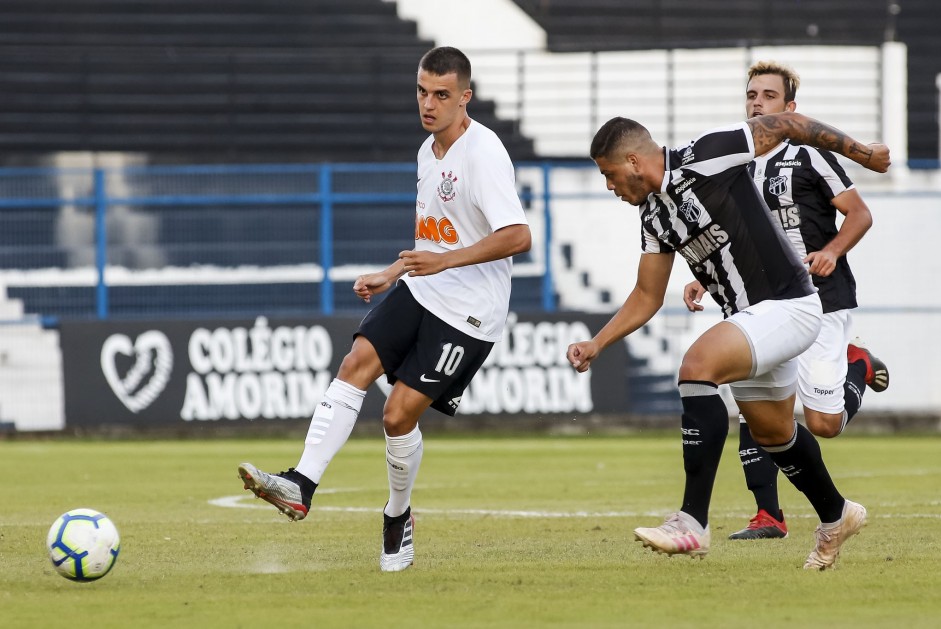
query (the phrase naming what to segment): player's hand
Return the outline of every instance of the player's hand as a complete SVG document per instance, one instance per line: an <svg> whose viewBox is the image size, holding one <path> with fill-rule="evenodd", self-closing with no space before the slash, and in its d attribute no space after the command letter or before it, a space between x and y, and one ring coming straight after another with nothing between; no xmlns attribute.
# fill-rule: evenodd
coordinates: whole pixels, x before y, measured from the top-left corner
<svg viewBox="0 0 941 629"><path fill-rule="evenodd" d="M400 252L399 257L403 262L405 272L411 277L431 275L436 274L448 268L443 254L426 251L407 250Z"/></svg>
<svg viewBox="0 0 941 629"><path fill-rule="evenodd" d="M872 143L868 145L872 152L868 159L862 165L871 170L877 172L882 173L886 173L891 163L890 158L890 152L887 145L879 143Z"/></svg>
<svg viewBox="0 0 941 629"><path fill-rule="evenodd" d="M690 312L696 312L704 310L704 306L701 305L701 300L706 291L699 281L693 281L685 286L683 292L683 299L684 303Z"/></svg>
<svg viewBox="0 0 941 629"><path fill-rule="evenodd" d="M822 277L826 277L832 274L836 267L837 261L837 256L824 250L809 253L803 260L804 264L808 266L809 273Z"/></svg>
<svg viewBox="0 0 941 629"><path fill-rule="evenodd" d="M385 273L372 273L359 276L354 283L353 287L354 293L366 303L370 303L372 296L383 292L389 289L393 283Z"/></svg>
<svg viewBox="0 0 941 629"><path fill-rule="evenodd" d="M576 371L580 373L586 372L589 368L591 363L597 356L600 352L600 350L594 341L585 341L574 343L569 346L567 352L567 358Z"/></svg>

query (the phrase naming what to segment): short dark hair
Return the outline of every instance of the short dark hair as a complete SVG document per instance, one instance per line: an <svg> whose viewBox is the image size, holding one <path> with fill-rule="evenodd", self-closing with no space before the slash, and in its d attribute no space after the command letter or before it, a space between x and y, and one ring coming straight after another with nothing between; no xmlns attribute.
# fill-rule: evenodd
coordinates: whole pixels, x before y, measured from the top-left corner
<svg viewBox="0 0 941 629"><path fill-rule="evenodd" d="M641 124L633 120L620 117L615 117L606 122L596 133L592 141L590 149L590 157L594 160L602 157L611 158L616 151L625 146L638 146L645 142L652 141L648 130Z"/></svg>
<svg viewBox="0 0 941 629"><path fill-rule="evenodd" d="M471 75L471 63L464 53L455 48L445 46L435 48L424 54L419 63L419 69L441 77L454 72L457 76L459 84L466 87L470 85Z"/></svg>

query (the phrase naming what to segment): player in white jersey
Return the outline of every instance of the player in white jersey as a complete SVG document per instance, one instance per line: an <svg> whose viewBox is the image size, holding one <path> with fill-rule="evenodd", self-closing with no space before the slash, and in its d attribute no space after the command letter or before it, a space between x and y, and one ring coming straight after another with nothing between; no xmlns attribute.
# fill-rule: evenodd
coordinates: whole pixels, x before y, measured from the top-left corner
<svg viewBox="0 0 941 629"><path fill-rule="evenodd" d="M888 368L857 341L851 342L852 309L856 309L856 283L846 255L872 226L871 214L866 204L832 154L815 148L785 142L753 161L749 169L772 215L777 218L811 274L823 307L823 326L814 344L798 358L798 398L802 404L806 426L814 436L829 438L839 435L859 409L866 386L880 392L888 387ZM758 511L746 527L729 535L730 539L770 539L787 537L788 529L778 501L776 465L752 438L744 418L740 419L739 452L748 489L754 494ZM776 62L760 61L749 67L746 91L746 114L747 118L795 110L800 78L792 68ZM684 300L690 312L702 311L700 300L705 290L699 282L693 282L684 289ZM838 212L845 217L838 228L835 220Z"/></svg>
<svg viewBox="0 0 941 629"><path fill-rule="evenodd" d="M418 420L429 406L453 416L463 392L503 332L509 305L512 256L529 250L532 238L515 186L515 170L504 147L493 132L470 118L465 108L472 98L470 61L460 50L440 46L423 55L417 73L417 99L423 128L431 133L418 152L418 191L416 201L415 249L401 252L398 260L382 271L358 277L352 290L365 301L388 290L387 296L367 314L356 333L352 347L313 416L299 463L285 472L270 475L245 462L238 467L244 486L294 520L304 519L309 511L311 498L328 464L350 436L368 386L384 374L393 386L382 412L390 493L383 511L383 538L379 569L388 572L405 570L414 560L411 494L424 450Z"/></svg>
<svg viewBox="0 0 941 629"><path fill-rule="evenodd" d="M626 202L639 206L644 253L639 263L636 285L619 311L591 340L571 344L566 355L576 371L585 372L603 349L645 325L661 309L676 252L680 253L727 317L701 335L686 352L678 373L682 406L682 446L686 482L681 509L659 526L635 528L635 538L661 553L704 557L711 544L707 515L716 473L729 426L727 409L717 390L721 383L736 383L733 392L753 435L800 492L809 500L821 521L814 549L803 564L806 569L832 568L846 539L859 531L866 521L866 509L838 493L812 434L792 419L797 378L795 358L811 345L821 329L822 306L805 268L754 186L746 165L757 156L769 151L786 139L838 152L879 173L888 170L889 150L882 144L863 145L827 125L793 112L751 118L744 123L706 132L687 146L669 151L655 143L646 128L632 120L617 117L605 123L593 138L590 154L605 178L607 188Z"/></svg>

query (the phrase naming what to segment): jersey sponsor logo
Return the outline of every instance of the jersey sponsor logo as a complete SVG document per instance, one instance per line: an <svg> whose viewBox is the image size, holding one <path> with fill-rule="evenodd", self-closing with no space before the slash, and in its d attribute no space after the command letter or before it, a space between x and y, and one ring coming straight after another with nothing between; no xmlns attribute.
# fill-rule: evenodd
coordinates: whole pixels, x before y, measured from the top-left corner
<svg viewBox="0 0 941 629"><path fill-rule="evenodd" d="M779 197L787 191L788 187L788 178L784 176L774 176L768 182L768 189L771 194Z"/></svg>
<svg viewBox="0 0 941 629"><path fill-rule="evenodd" d="M702 211L700 207L696 204L694 200L690 198L685 200L679 208L680 211L688 222L697 222L701 215Z"/></svg>
<svg viewBox="0 0 941 629"><path fill-rule="evenodd" d="M415 240L430 240L437 243L456 244L460 239L459 234L449 219L442 217L440 220L432 216L425 217L417 214L416 219Z"/></svg>
<svg viewBox="0 0 941 629"><path fill-rule="evenodd" d="M775 216L781 223L782 227L786 230L798 228L801 224L799 208L795 205L792 205L771 210L773 216Z"/></svg>
<svg viewBox="0 0 941 629"><path fill-rule="evenodd" d="M792 168L796 167L800 167L803 165L802 160L798 159L793 159L791 160L785 160L779 161L774 164L775 167Z"/></svg>
<svg viewBox="0 0 941 629"><path fill-rule="evenodd" d="M729 242L729 235L717 224L713 224L707 229L677 249L692 267L701 263Z"/></svg>
<svg viewBox="0 0 941 629"><path fill-rule="evenodd" d="M697 177L692 177L687 179L678 185L673 189L676 194L681 194L694 183L697 181Z"/></svg>
<svg viewBox="0 0 941 629"><path fill-rule="evenodd" d="M440 382L440 379L435 379L427 378L425 374L424 373L420 376L420 380L421 382L430 383L436 383Z"/></svg>
<svg viewBox="0 0 941 629"><path fill-rule="evenodd" d="M813 387L815 394L822 395L831 395L834 393L834 389L823 389L815 386Z"/></svg>
<svg viewBox="0 0 941 629"><path fill-rule="evenodd" d="M681 159L681 165L685 165L695 160L695 156L692 147L688 147L683 153Z"/></svg>
<svg viewBox="0 0 941 629"><path fill-rule="evenodd" d="M453 171L446 172L448 173L442 172L442 179L437 189L438 194L442 201L447 202L453 200L456 195L456 188L454 184L458 181L457 177L453 175Z"/></svg>

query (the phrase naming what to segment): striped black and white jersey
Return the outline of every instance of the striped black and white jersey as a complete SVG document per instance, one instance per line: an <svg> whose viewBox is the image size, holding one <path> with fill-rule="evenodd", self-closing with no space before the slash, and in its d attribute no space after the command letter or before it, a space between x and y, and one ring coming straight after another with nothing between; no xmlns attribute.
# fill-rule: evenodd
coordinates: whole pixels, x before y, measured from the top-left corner
<svg viewBox="0 0 941 629"><path fill-rule="evenodd" d="M844 191L853 188L853 184L832 153L803 145L793 145L786 142L768 153L756 158L749 167L755 181L774 217L778 219L801 259L811 252L819 251L838 234L836 219L838 211L831 200ZM846 257L838 258L835 270L828 277L812 276L812 281L817 288L825 313L857 307L856 294L856 283Z"/></svg>
<svg viewBox="0 0 941 629"><path fill-rule="evenodd" d="M661 191L650 194L640 208L644 253L679 253L684 257L697 280L707 289L727 317L753 304L770 299L789 299L811 295L815 289L805 268L778 221L774 219L754 184L747 167L754 157L754 142L749 128L745 122L707 132L686 146L665 151L665 171Z"/></svg>

